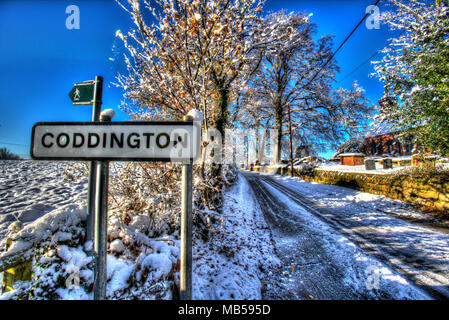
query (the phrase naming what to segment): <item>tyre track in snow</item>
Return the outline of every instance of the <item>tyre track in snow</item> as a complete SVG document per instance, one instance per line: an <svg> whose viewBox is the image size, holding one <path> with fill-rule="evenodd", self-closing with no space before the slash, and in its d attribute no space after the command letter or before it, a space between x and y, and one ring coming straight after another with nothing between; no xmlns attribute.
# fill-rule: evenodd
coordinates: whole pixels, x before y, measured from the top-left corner
<svg viewBox="0 0 449 320"><path fill-rule="evenodd" d="M325 245L320 238L320 235L313 232L306 226L306 222L299 216L294 214L272 193L261 183L251 177L244 175L256 196L266 221L270 227L277 244L275 249L283 264L279 269L271 271L265 280L266 285L263 291L263 299L274 300L286 300L333 299L337 300L358 299L368 298L363 294L345 286L342 280L344 276L343 272L334 267L331 256L326 255ZM301 242L301 246L296 245ZM293 265L294 269L289 268Z"/></svg>
<svg viewBox="0 0 449 320"><path fill-rule="evenodd" d="M406 244L402 247L389 245L393 241L390 234L385 234L374 227L367 226L339 213L338 210L328 208L306 197L276 181L269 176L250 173L243 173L258 197L261 207L274 207L269 202L273 195L269 196L270 191L264 184L277 190L286 196L292 201L328 225L348 238L367 253L381 261L396 271L409 281L424 291L432 297L438 299L448 299L449 293L448 261L438 261L423 252L419 252ZM263 210L269 223L278 225L287 230L293 226L294 214L275 215L268 210ZM409 239L413 241L420 241L420 239Z"/></svg>

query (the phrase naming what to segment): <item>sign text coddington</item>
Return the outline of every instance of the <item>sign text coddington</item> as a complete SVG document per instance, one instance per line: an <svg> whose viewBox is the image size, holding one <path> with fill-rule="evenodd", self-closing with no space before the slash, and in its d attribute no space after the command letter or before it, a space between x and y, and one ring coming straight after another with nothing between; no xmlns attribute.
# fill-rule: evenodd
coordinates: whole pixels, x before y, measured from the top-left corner
<svg viewBox="0 0 449 320"><path fill-rule="evenodd" d="M61 123L54 122L50 123L38 123L33 127L31 156L35 159L51 160L56 159L74 160L95 159L150 161L183 161L196 159L200 154L199 143L201 128L192 122L114 122L104 123L100 122L92 123L79 122Z"/></svg>
<svg viewBox="0 0 449 320"><path fill-rule="evenodd" d="M99 147L104 148L122 148L127 145L130 148L141 148L139 147L150 148L154 142L157 146L157 147L163 149L169 147L170 145L175 146L179 143L181 143L183 147L187 147L188 139L188 134L186 133L183 135L175 134L172 141L168 133L163 132L156 135L152 132L136 133L137 132L126 133L117 133L113 132L109 133L104 132L99 134L99 133L90 132L86 133L76 132L70 134L63 132L56 135L50 132L49 132L42 135L41 144L46 148L50 148L54 147L65 148L70 146L74 148L79 148L84 147L91 148L95 148Z"/></svg>

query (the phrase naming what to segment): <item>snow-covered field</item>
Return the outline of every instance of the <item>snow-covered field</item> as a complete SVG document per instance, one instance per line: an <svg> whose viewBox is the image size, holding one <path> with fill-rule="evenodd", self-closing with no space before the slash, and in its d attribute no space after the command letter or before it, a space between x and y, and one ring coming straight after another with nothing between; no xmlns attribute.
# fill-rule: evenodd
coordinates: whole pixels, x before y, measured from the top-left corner
<svg viewBox="0 0 449 320"><path fill-rule="evenodd" d="M348 172L357 173L380 174L389 174L403 169L407 167L399 166L395 166L391 169L383 169L383 166L377 163L375 165L376 169L374 170L366 170L364 165L360 165L352 166L336 164L322 164L316 169L318 170L331 171Z"/></svg>
<svg viewBox="0 0 449 320"><path fill-rule="evenodd" d="M321 162L316 169L324 171L330 171L349 172L353 173L376 174L389 174L394 173L398 171L410 168L410 166L399 166L393 165L393 169L384 169L382 164L375 162L375 170L366 170L364 165L357 165L353 166L347 165L341 165L340 163L332 162ZM436 163L436 168L445 170L449 170L449 163ZM276 165L272 164L268 167L270 168L277 169L283 167L289 169L291 165L287 164L280 164ZM303 166L303 164L294 165L294 169L301 169ZM400 158L392 158L400 160L406 157Z"/></svg>
<svg viewBox="0 0 449 320"><path fill-rule="evenodd" d="M65 170L70 169L70 162L56 162L23 160L0 160L0 240L6 235L8 227L14 222L19 222L25 225L54 210L70 204L75 204L86 205L87 183L78 184L64 178Z"/></svg>

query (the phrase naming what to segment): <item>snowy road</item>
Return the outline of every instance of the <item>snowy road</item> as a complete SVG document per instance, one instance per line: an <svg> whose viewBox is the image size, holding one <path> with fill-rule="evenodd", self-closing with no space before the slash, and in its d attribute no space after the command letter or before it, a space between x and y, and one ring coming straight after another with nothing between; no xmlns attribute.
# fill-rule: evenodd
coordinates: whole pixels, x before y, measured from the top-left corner
<svg viewBox="0 0 449 320"><path fill-rule="evenodd" d="M412 224L384 212L395 212L408 217L418 215L411 209L396 201L380 196L371 195L342 187L308 183L295 178L291 178L247 172L243 174L254 191L266 220L271 227L278 254L283 263L282 270L273 270L266 280L267 285L264 292L264 299L428 299L432 298L445 299L449 298L449 237L447 233Z"/></svg>

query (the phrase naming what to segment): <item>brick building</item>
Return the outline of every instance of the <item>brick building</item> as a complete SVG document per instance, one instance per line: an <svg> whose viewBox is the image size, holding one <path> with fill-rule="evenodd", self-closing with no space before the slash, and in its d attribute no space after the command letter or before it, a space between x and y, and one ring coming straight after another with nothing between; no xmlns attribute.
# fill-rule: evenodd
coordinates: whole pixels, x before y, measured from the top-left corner
<svg viewBox="0 0 449 320"><path fill-rule="evenodd" d="M417 147L414 141L414 136L409 134L405 134L401 131L393 128L392 124L386 122L386 115L385 111L398 101L395 97L385 96L379 100L380 114L375 122L372 123L370 129L366 134L362 143L361 152L368 156L381 156L385 155L396 156L408 156L416 152Z"/></svg>

